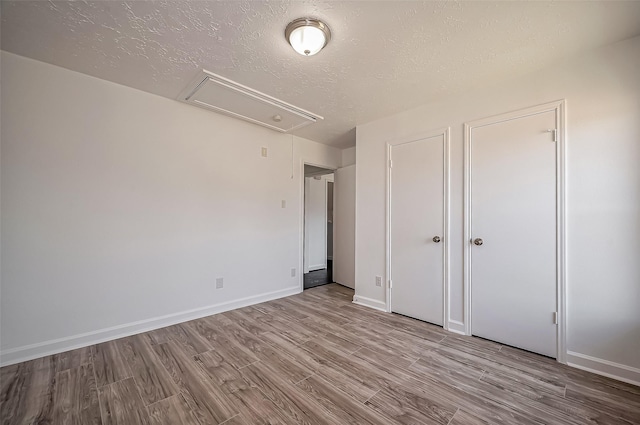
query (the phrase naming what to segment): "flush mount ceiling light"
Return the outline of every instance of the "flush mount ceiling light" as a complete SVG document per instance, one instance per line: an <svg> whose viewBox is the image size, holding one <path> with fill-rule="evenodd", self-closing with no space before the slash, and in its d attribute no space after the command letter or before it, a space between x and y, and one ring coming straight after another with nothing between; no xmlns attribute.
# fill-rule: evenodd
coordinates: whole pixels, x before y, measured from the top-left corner
<svg viewBox="0 0 640 425"><path fill-rule="evenodd" d="M314 55L324 48L331 38L331 34L330 30L326 24L319 20L311 18L299 18L288 24L285 31L285 37L295 51L302 55L309 56Z"/></svg>

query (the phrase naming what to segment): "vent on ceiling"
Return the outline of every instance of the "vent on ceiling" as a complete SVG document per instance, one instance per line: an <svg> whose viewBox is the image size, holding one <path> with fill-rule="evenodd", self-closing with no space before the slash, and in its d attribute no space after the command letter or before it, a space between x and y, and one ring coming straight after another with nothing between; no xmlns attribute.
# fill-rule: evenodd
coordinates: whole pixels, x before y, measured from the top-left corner
<svg viewBox="0 0 640 425"><path fill-rule="evenodd" d="M323 119L322 117L260 92L208 71L203 70L196 80L180 95L179 100L198 106L244 120L285 133L316 122Z"/></svg>

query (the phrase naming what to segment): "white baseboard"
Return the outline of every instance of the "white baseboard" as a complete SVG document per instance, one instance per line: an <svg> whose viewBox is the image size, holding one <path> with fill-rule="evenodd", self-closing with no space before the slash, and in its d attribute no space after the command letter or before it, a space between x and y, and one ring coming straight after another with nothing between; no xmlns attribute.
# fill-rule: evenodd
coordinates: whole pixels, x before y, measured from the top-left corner
<svg viewBox="0 0 640 425"><path fill-rule="evenodd" d="M89 332L6 350L0 352L0 366L5 366L79 348L157 329L235 309L300 293L301 289L297 284L295 287L284 289L195 309L111 327Z"/></svg>
<svg viewBox="0 0 640 425"><path fill-rule="evenodd" d="M357 295L354 295L353 299L353 303L371 308L385 312L386 312L386 304L378 300Z"/></svg>
<svg viewBox="0 0 640 425"><path fill-rule="evenodd" d="M464 322L463 323L459 321L449 319L448 324L447 330L454 333L464 335L466 335Z"/></svg>
<svg viewBox="0 0 640 425"><path fill-rule="evenodd" d="M640 369L625 365L571 351L567 351L567 364L573 367L621 381L640 386Z"/></svg>

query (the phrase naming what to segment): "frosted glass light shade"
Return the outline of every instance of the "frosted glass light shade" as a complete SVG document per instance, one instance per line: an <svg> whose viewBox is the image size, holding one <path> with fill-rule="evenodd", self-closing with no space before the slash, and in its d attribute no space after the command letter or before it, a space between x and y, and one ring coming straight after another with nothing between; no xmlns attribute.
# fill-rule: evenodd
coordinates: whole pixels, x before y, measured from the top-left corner
<svg viewBox="0 0 640 425"><path fill-rule="evenodd" d="M285 30L285 36L295 51L302 55L311 56L319 52L328 42L331 36L329 28L323 22L308 18L300 18L290 23Z"/></svg>

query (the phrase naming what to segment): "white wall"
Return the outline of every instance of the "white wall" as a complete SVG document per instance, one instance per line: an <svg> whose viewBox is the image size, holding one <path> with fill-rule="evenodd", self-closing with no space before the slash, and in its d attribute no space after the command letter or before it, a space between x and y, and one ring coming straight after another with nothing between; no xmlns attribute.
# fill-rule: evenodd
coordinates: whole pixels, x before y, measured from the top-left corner
<svg viewBox="0 0 640 425"><path fill-rule="evenodd" d="M174 101L32 60L2 52L1 252L1 347L3 364L128 334L299 291L302 217L301 162L306 160L332 169L340 166L342 151L296 137L292 153L292 137ZM224 277L224 289L215 289L215 278ZM262 147L268 147L268 158L261 158ZM291 268L298 268L297 277L291 278Z"/></svg>
<svg viewBox="0 0 640 425"><path fill-rule="evenodd" d="M356 148L355 146L350 148L346 148L342 150L342 159L341 166L343 167L347 167L347 166L356 164Z"/></svg>
<svg viewBox="0 0 640 425"><path fill-rule="evenodd" d="M351 288L355 288L355 218L356 182L356 165L351 165L346 167L340 168L335 171L334 200L334 250L333 273L333 280L338 283Z"/></svg>
<svg viewBox="0 0 640 425"><path fill-rule="evenodd" d="M357 127L356 294L378 303L385 301L385 288L375 287L375 275L385 276L385 193L386 141L449 126L451 130L451 291L451 319L464 322L463 309L463 122L564 98L567 100L567 164L568 340L569 362L640 382L640 166L640 38L636 38L596 50L525 77L506 82L500 86L461 94Z"/></svg>
<svg viewBox="0 0 640 425"><path fill-rule="evenodd" d="M327 264L327 181L333 181L333 175L325 175L318 179L311 177L305 177L305 264L304 271L307 272L326 268Z"/></svg>

